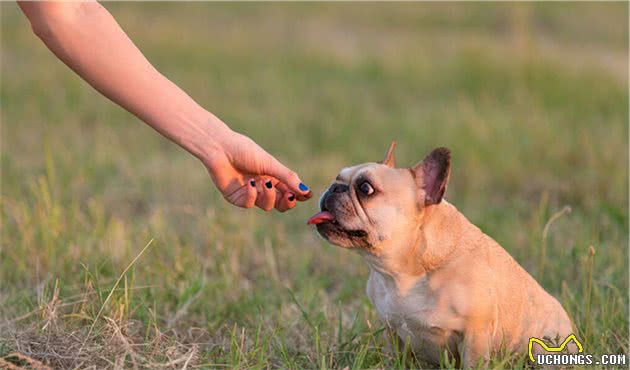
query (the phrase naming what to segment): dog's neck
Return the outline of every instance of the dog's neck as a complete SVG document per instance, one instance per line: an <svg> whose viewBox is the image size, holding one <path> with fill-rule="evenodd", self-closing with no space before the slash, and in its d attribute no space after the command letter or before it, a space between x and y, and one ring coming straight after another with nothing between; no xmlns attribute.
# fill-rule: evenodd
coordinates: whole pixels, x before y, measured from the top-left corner
<svg viewBox="0 0 630 370"><path fill-rule="evenodd" d="M458 237L466 233L461 232L469 223L463 215L452 205L443 200L440 204L424 208L416 223L417 227L403 237L394 237L383 245L378 254L363 253L365 258L372 270L393 279L401 292L405 292L426 274L439 268L456 251L461 242Z"/></svg>

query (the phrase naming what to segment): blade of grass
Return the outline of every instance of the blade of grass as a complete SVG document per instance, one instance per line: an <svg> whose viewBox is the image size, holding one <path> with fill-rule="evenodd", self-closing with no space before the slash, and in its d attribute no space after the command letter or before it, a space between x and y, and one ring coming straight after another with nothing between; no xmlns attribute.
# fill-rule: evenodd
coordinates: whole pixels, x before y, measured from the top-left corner
<svg viewBox="0 0 630 370"><path fill-rule="evenodd" d="M153 242L155 239L151 239L139 253L130 263L124 270L119 277L110 291L106 299L103 303L88 332L79 350L79 355L80 355L95 326L103 311L106 305L109 301L120 282L127 272L143 254Z"/></svg>

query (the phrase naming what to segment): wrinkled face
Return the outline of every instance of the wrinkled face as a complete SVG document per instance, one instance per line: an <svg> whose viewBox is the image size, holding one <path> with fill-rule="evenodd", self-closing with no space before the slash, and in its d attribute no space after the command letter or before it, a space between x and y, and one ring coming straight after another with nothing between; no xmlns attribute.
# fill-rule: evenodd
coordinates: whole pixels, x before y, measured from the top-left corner
<svg viewBox="0 0 630 370"><path fill-rule="evenodd" d="M369 251L385 241L391 239L396 230L410 223L418 211L416 204L416 190L414 178L410 169L395 169L382 164L372 163L368 163L343 169L329 188L320 199L320 213L314 217L319 216L323 219L316 219L317 229L320 234L331 243L345 248L360 247L365 248Z"/></svg>
<svg viewBox="0 0 630 370"><path fill-rule="evenodd" d="M400 242L418 223L424 207L440 203L445 192L450 170L450 151L445 148L434 149L422 162L410 168L396 168L393 157L394 142L382 163L367 163L343 169L320 199L320 212L309 219L308 223L316 225L319 234L333 244L348 248L362 248L368 252L378 254L380 248L391 242Z"/></svg>

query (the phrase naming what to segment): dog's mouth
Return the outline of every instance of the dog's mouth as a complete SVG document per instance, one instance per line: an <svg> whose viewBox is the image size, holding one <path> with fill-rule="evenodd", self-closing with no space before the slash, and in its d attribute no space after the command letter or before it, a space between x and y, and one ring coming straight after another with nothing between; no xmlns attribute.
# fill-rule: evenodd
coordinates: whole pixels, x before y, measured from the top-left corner
<svg viewBox="0 0 630 370"><path fill-rule="evenodd" d="M330 211L326 206L323 201L320 205L320 211L308 219L307 225L313 225L328 224L338 227L336 228L341 228L339 223L335 216Z"/></svg>
<svg viewBox="0 0 630 370"><path fill-rule="evenodd" d="M363 230L352 230L346 229L340 225L338 221L333 214L324 207L322 207L321 211L312 216L307 222L308 225L317 225L319 231L321 232L325 229L332 229L338 233L344 234L348 237L363 238L367 236L367 232Z"/></svg>

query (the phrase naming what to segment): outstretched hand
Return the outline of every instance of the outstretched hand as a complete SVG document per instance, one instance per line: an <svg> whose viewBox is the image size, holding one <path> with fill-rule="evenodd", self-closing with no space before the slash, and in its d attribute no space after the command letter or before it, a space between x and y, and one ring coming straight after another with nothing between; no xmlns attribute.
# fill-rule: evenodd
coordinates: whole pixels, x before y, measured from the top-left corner
<svg viewBox="0 0 630 370"><path fill-rule="evenodd" d="M203 161L211 176L213 181L226 200L234 205L245 208L256 206L266 211L273 209L283 212L294 207L298 201L308 200L312 195L311 191L300 180L297 174L286 167L249 138L228 129L216 137L216 144L212 154L208 160Z"/></svg>

